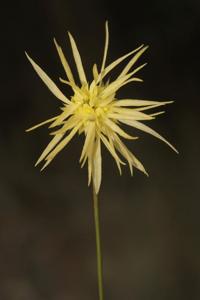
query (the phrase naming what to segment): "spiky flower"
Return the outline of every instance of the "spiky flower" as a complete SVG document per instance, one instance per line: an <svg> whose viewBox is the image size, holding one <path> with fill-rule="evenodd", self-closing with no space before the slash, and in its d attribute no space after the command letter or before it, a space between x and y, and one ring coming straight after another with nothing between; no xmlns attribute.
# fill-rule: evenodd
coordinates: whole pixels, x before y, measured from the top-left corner
<svg viewBox="0 0 200 300"><path fill-rule="evenodd" d="M43 168L50 164L55 157L70 141L77 133L86 135L80 159L81 167L87 162L88 166L88 185L92 179L96 192L98 194L102 178L102 167L101 144L102 142L114 159L121 175L121 165L125 164L122 160L119 154L127 161L132 175L134 167L147 174L142 164L128 148L123 143L122 138L127 139L137 139L137 137L128 135L120 126L124 124L148 133L163 141L167 144L175 151L176 150L169 142L156 132L141 122L152 120L157 115L164 112L153 113L147 114L146 111L173 102L171 101L163 102L133 99L118 99L116 94L121 87L131 82L141 82L142 80L134 75L145 66L145 63L134 69L132 68L140 57L148 47L143 45L123 56L106 66L106 61L108 49L109 39L108 23L106 21L105 30L105 45L102 63L99 69L95 63L92 70L93 75L93 79L90 84L86 77L79 52L74 39L69 32L69 37L74 59L80 80L80 84L76 83L70 67L61 48L54 38L55 45L62 64L66 74L66 80L60 78L61 82L70 86L72 90L72 94L70 99L66 97L49 77L26 53L28 59L39 76L51 91L62 103L61 113L27 130L29 131L46 124L51 123L49 128L54 130L50 133L53 137L41 155L36 163L37 166L41 161L45 161ZM128 57L132 57L116 79L110 82L106 78L111 71Z"/></svg>

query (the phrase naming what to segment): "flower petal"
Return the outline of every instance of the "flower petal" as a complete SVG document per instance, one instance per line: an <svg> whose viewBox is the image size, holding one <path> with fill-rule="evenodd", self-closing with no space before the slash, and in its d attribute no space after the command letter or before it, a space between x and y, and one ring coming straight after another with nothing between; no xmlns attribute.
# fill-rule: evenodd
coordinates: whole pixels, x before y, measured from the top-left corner
<svg viewBox="0 0 200 300"><path fill-rule="evenodd" d="M108 25L108 21L106 21L105 24L105 43L104 52L102 64L101 68L101 72L104 70L107 56L109 41L109 34Z"/></svg>
<svg viewBox="0 0 200 300"><path fill-rule="evenodd" d="M87 82L86 76L84 71L81 59L80 54L78 50L77 46L74 39L70 33L69 31L68 33L71 45L74 58L76 65L80 80L82 84Z"/></svg>
<svg viewBox="0 0 200 300"><path fill-rule="evenodd" d="M174 102L172 101L162 102L146 100L134 99L121 99L119 100L118 100L113 103L115 107L116 106L144 106L159 105L157 106L163 105Z"/></svg>
<svg viewBox="0 0 200 300"><path fill-rule="evenodd" d="M146 46L144 47L134 55L134 56L129 62L120 74L118 78L120 78L127 74L131 68L136 62L142 54L146 51L149 46Z"/></svg>
<svg viewBox="0 0 200 300"><path fill-rule="evenodd" d="M46 158L45 160L50 161L52 161L57 154L67 145L77 132L80 127L81 127L82 123L79 123L78 125L74 127L68 135L62 140Z"/></svg>
<svg viewBox="0 0 200 300"><path fill-rule="evenodd" d="M88 155L87 156L88 152L87 154L88 150L89 145L90 146L92 147L94 143L95 133L95 122L93 121L91 121L86 129L86 136L84 145L82 151L80 159L81 162L86 154L87 157Z"/></svg>
<svg viewBox="0 0 200 300"><path fill-rule="evenodd" d="M114 122L108 119L105 119L105 123L108 127L108 128L117 133L121 136L127 139L137 139L137 137L133 137L128 134L124 131Z"/></svg>
<svg viewBox="0 0 200 300"><path fill-rule="evenodd" d="M171 147L177 154L178 152L175 148L174 146L173 146L163 137L151 128L140 122L136 121L128 120L124 120L120 119L121 122L125 124L136 128L140 130L150 134L166 143L169 147Z"/></svg>
<svg viewBox="0 0 200 300"><path fill-rule="evenodd" d="M68 81L75 83L73 75L69 65L66 59L61 47L60 47L56 41L55 37L54 40L54 42L59 56L64 69L68 79L70 80Z"/></svg>
<svg viewBox="0 0 200 300"><path fill-rule="evenodd" d="M122 161L121 160L117 154L113 146L113 145L110 144L106 137L102 134L100 134L100 137L102 141L110 153L113 157L116 163L119 170L121 176L122 171L121 173L121 168L120 164L124 164L122 165L126 164Z"/></svg>
<svg viewBox="0 0 200 300"><path fill-rule="evenodd" d="M30 128L25 130L27 132L31 131L46 124L51 122L57 119L58 117L59 116L54 116L56 117L51 118L40 123L36 125L34 125L34 126Z"/></svg>
<svg viewBox="0 0 200 300"><path fill-rule="evenodd" d="M35 166L37 166L49 153L58 143L62 138L64 134L57 134L57 135L53 137L53 138L42 153L36 163Z"/></svg>
<svg viewBox="0 0 200 300"><path fill-rule="evenodd" d="M144 46L145 45L143 45L139 46L139 47L124 55L113 62L104 69L103 72L100 73L97 82L101 81L108 73L124 60L131 55L136 52Z"/></svg>
<svg viewBox="0 0 200 300"><path fill-rule="evenodd" d="M94 185L96 194L98 194L100 188L102 177L102 165L101 148L101 144L99 136L96 141L96 145L95 150L93 154L93 170L92 174L93 180Z"/></svg>
<svg viewBox="0 0 200 300"><path fill-rule="evenodd" d="M55 84L49 77L41 68L41 67L34 62L26 52L25 53L28 59L32 65L38 75L47 86L52 93L60 100L66 103L70 103L70 102L66 97L59 89Z"/></svg>

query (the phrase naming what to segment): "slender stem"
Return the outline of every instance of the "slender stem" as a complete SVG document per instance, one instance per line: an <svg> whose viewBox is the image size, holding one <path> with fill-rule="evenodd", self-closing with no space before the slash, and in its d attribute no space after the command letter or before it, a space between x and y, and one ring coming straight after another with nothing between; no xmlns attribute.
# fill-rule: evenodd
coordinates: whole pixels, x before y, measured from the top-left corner
<svg viewBox="0 0 200 300"><path fill-rule="evenodd" d="M96 245L97 263L97 268L98 282L99 300L103 300L104 299L103 294L103 285L102 266L102 262L101 249L100 234L99 215L98 201L98 197L95 191L94 184L93 187L93 193L94 211L95 230L96 238Z"/></svg>

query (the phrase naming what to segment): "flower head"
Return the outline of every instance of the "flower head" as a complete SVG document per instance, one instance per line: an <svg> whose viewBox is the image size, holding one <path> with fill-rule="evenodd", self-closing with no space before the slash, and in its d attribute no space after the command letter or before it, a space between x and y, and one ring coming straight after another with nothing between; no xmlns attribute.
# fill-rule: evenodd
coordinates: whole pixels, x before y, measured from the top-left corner
<svg viewBox="0 0 200 300"><path fill-rule="evenodd" d="M88 167L88 185L92 179L97 194L99 192L102 176L102 167L101 144L105 146L115 160L120 173L121 173L121 165L125 164L122 160L122 158L127 161L132 175L134 167L147 174L142 164L135 156L125 145L122 139L137 139L137 137L127 134L121 127L121 125L127 125L148 133L163 141L167 144L175 151L178 152L169 142L156 132L142 122L154 119L156 115L164 112L151 113L147 113L149 110L173 102L171 101L163 102L133 99L117 99L117 91L123 86L131 82L141 82L142 80L134 75L147 64L143 64L133 70L133 66L148 47L143 45L119 58L106 66L106 61L108 49L109 39L108 23L106 21L105 30L105 45L102 63L99 69L95 63L92 70L93 76L93 81L88 82L77 46L74 39L69 32L69 38L74 58L80 81L80 83L76 83L73 74L61 48L54 38L55 45L66 75L66 79L60 79L61 82L70 86L72 90L72 94L70 98L66 97L49 77L30 57L26 52L27 57L37 73L50 90L62 103L61 113L27 130L29 131L46 124L50 123L49 129L54 130L49 134L53 136L50 142L40 156L36 164L46 161L42 168L43 170L70 141L77 134L85 134L85 139L80 158L81 168L87 161ZM107 76L113 69L127 58L131 58L119 75L113 81L109 82Z"/></svg>

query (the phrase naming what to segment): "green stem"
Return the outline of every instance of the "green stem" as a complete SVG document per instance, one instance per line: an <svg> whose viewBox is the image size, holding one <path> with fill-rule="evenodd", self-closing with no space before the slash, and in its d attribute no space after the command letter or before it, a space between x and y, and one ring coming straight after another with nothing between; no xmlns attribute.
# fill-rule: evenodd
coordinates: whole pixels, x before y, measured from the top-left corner
<svg viewBox="0 0 200 300"><path fill-rule="evenodd" d="M93 187L93 193L94 211L95 230L96 238L96 245L97 263L97 268L98 282L99 300L103 300L103 285L102 266L102 260L101 251L100 234L99 217L98 198L98 197L95 191L94 184Z"/></svg>

